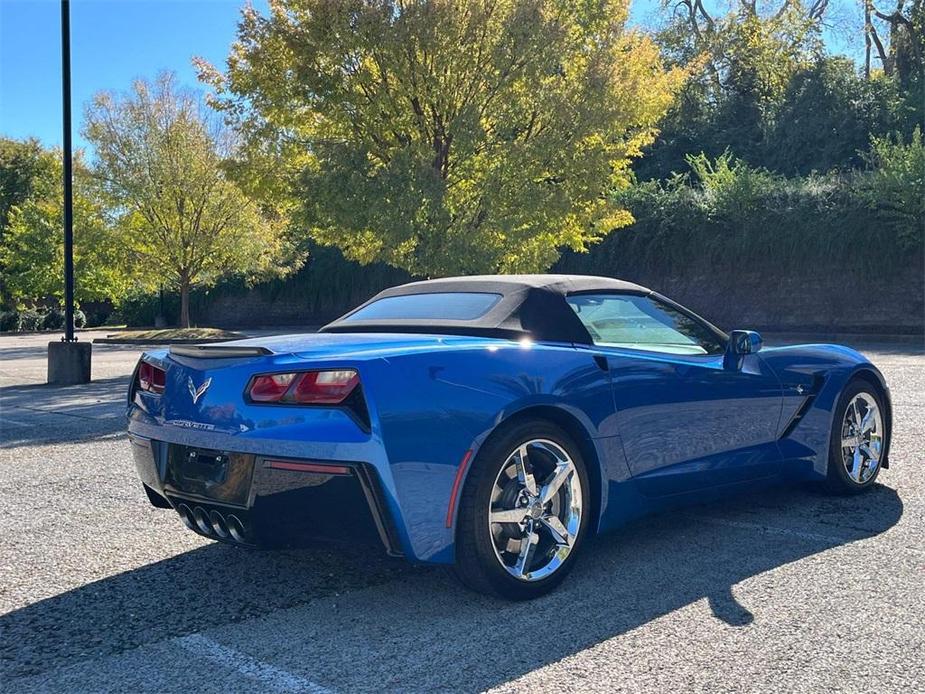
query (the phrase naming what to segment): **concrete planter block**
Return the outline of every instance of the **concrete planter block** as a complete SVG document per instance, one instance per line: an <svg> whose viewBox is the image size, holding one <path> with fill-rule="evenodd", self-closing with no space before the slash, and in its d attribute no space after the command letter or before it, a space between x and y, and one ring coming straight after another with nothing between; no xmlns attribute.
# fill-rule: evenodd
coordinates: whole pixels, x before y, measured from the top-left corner
<svg viewBox="0 0 925 694"><path fill-rule="evenodd" d="M58 341L48 343L48 363L47 380L48 384L61 385L71 385L91 382L91 359L92 345L88 342L68 342Z"/></svg>

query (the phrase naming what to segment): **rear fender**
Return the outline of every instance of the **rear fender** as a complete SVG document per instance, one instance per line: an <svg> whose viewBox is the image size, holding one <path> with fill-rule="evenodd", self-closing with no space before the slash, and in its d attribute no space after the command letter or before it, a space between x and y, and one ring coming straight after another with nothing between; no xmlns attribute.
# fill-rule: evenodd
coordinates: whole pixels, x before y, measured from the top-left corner
<svg viewBox="0 0 925 694"><path fill-rule="evenodd" d="M397 356L369 365L364 376L375 426L385 446L391 484L414 558L424 561L450 564L454 559L455 508L447 524L450 501L466 481L471 463L486 438L512 418L541 412L566 424L576 438L586 442L588 463L596 468L590 473L599 479L624 472L619 466L616 472L601 466L600 461L610 459L610 449L619 447L619 441L599 441L613 435L613 408L608 375L595 364L590 355L568 346L536 345L525 347L517 343L495 340L484 348ZM600 492L596 502L599 507L606 504L606 495ZM470 450L466 467L459 469Z"/></svg>
<svg viewBox="0 0 925 694"><path fill-rule="evenodd" d="M544 403L517 403L506 413L499 413L499 423L485 438L501 433L508 427L524 421L541 420L550 421L565 430L578 446L586 466L591 488L591 503L590 514L595 532L603 530L602 522L608 507L610 484L627 480L630 475L623 451L622 441L618 435L596 437L591 433L596 430L585 413L575 408L550 400ZM468 478L467 470L464 478Z"/></svg>

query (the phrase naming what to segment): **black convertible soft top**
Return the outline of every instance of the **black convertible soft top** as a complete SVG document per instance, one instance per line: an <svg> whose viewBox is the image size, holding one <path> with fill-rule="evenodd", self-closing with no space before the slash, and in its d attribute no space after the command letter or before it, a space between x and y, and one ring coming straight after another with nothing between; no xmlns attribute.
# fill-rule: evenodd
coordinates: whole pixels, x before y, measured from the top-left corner
<svg viewBox="0 0 925 694"><path fill-rule="evenodd" d="M569 294L599 292L645 295L653 294L648 288L617 279L592 276L543 274L539 275L491 275L445 278L409 283L384 290L360 306L322 328L320 332L404 332L465 335L510 338L530 337L535 340L592 344L592 338L565 299ZM403 318L368 320L350 319L351 315L381 299L391 297L435 293L454 293L459 292L499 294L501 298L485 314L471 320Z"/></svg>

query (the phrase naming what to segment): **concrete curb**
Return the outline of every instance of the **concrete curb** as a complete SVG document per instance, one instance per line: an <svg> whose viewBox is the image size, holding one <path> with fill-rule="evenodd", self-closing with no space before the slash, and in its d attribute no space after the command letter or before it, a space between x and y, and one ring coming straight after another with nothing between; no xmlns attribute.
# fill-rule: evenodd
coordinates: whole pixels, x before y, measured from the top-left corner
<svg viewBox="0 0 925 694"><path fill-rule="evenodd" d="M761 334L766 342L779 341L807 343L834 343L838 344L855 342L860 343L906 345L925 346L925 334L888 334L832 332L788 332L766 331L761 330Z"/></svg>
<svg viewBox="0 0 925 694"><path fill-rule="evenodd" d="M246 338L242 337L222 338L180 339L144 339L122 338L96 338L92 340L94 344L136 345L161 345L184 344L204 344L233 341Z"/></svg>

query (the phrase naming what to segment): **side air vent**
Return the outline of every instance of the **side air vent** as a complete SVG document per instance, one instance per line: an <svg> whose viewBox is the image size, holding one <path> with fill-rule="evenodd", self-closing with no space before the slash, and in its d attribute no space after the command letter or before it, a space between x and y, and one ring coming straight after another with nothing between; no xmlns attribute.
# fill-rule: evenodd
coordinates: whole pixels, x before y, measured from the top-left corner
<svg viewBox="0 0 925 694"><path fill-rule="evenodd" d="M825 380L823 376L815 375L811 386L807 391L804 401L793 415L787 425L779 436L779 439L787 438L805 415L811 407L815 398L821 389Z"/></svg>

